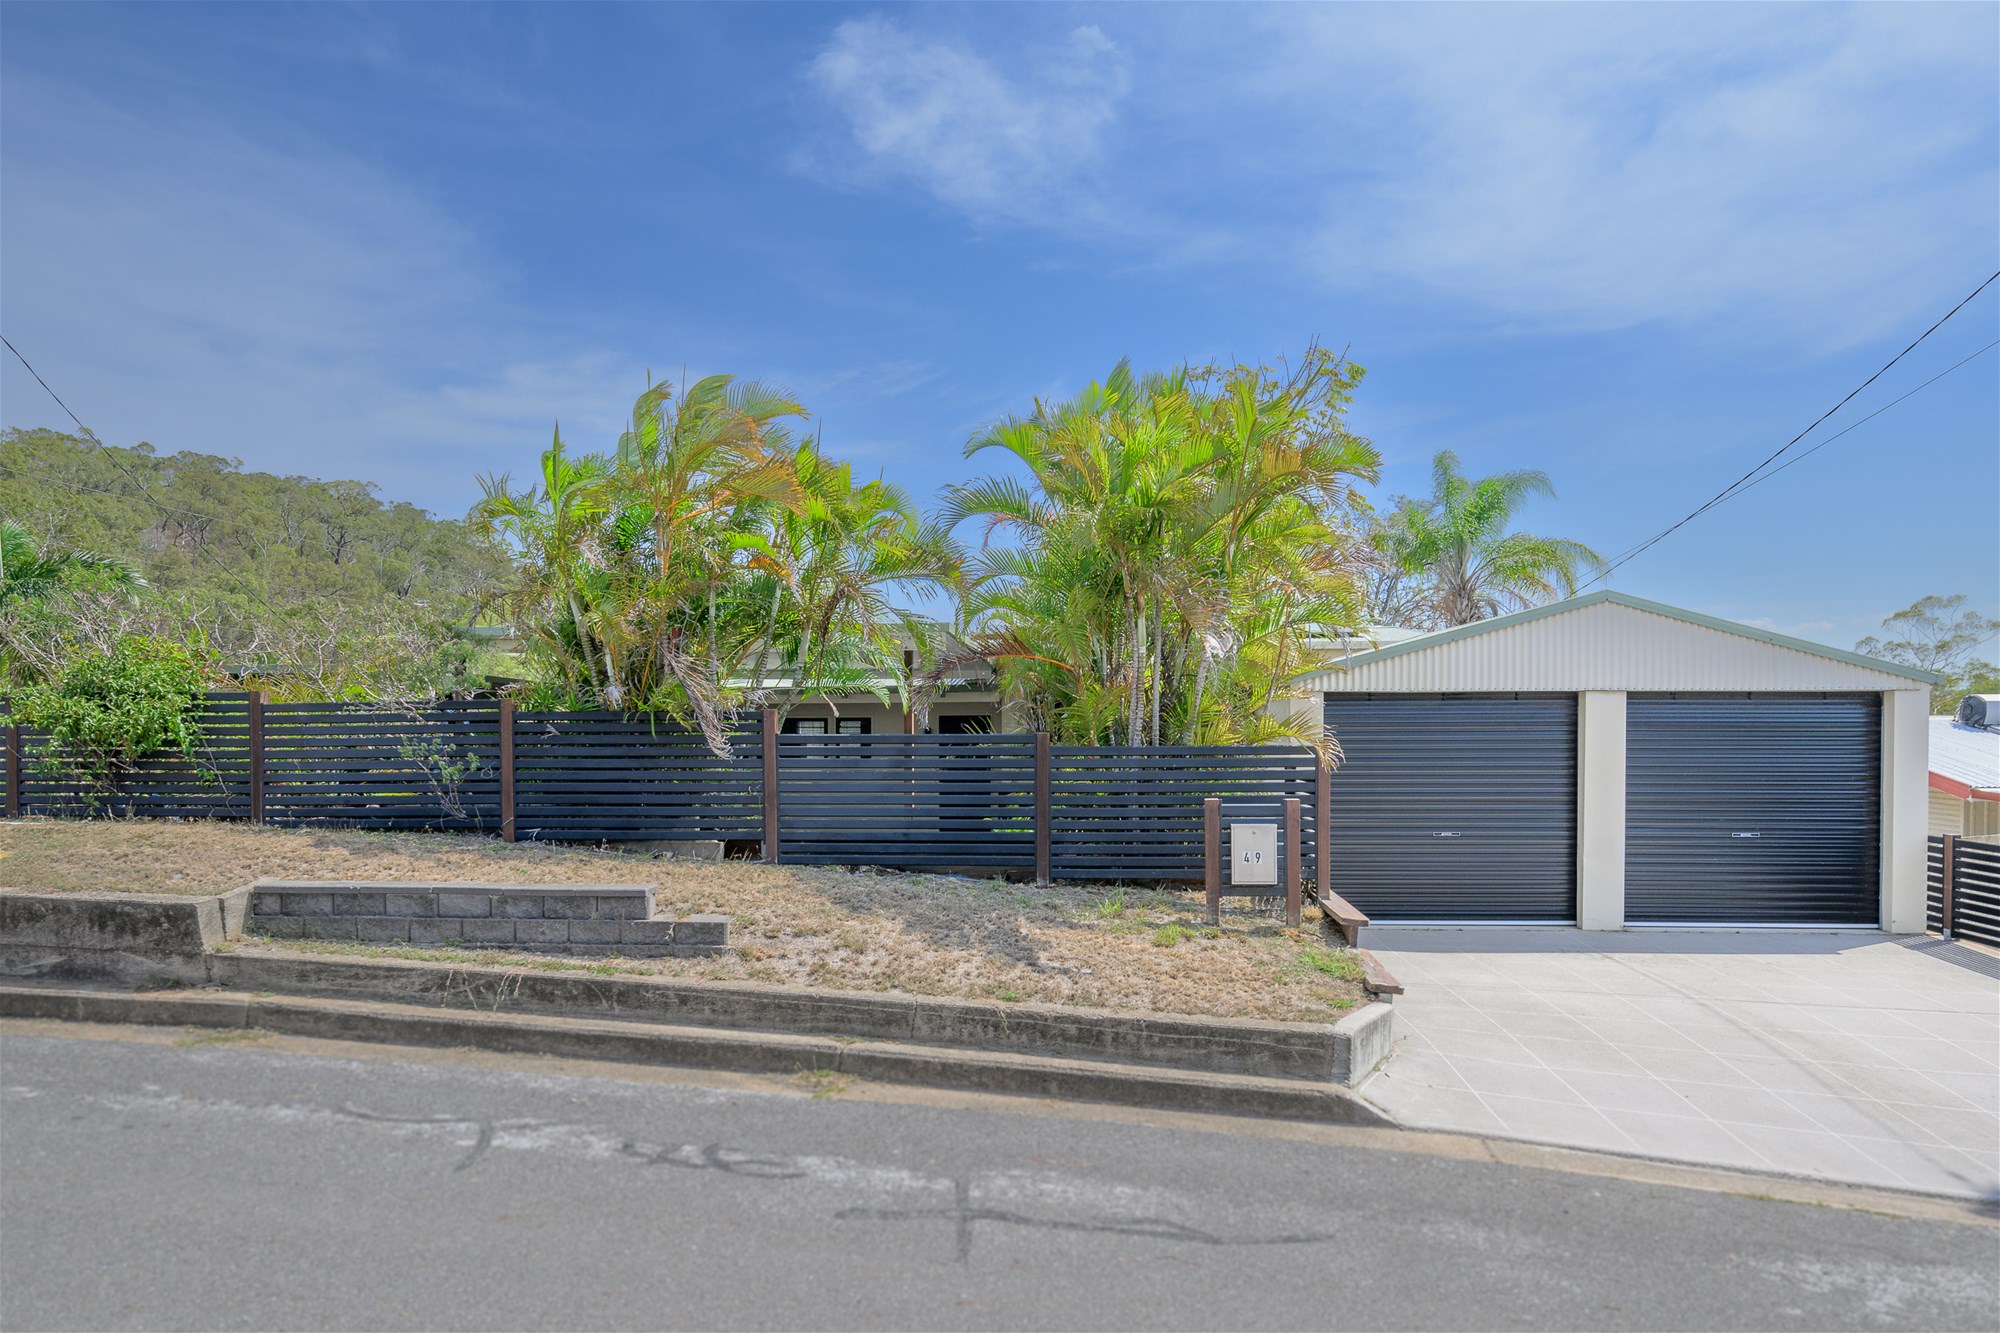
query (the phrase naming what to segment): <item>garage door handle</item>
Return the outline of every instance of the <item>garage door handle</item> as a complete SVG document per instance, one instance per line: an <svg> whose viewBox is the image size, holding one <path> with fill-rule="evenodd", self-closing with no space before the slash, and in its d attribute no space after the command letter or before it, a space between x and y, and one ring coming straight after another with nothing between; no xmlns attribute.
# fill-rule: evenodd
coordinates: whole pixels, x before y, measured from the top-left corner
<svg viewBox="0 0 2000 1333"><path fill-rule="evenodd" d="M1462 835L1456 831L1437 831L1431 833L1430 836L1436 838L1455 838Z"/></svg>
<svg viewBox="0 0 2000 1333"><path fill-rule="evenodd" d="M1752 839L1761 838L1761 833L1752 831L1754 832L1734 832L1730 835L1732 839Z"/></svg>

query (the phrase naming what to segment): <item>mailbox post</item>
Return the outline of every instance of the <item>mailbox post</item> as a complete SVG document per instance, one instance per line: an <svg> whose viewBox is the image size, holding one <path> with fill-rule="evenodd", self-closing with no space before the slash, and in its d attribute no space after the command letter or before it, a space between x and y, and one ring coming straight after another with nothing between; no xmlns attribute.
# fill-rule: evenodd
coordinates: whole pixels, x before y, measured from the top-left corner
<svg viewBox="0 0 2000 1333"><path fill-rule="evenodd" d="M1204 861L1208 924L1218 925L1226 862L1227 884L1231 890L1277 889L1282 881L1286 925L1296 928L1300 922L1303 857L1300 801L1290 798L1283 803L1284 844L1280 849L1278 820L1231 820L1228 825L1225 856L1221 802L1217 797L1203 801ZM1251 894L1268 897L1276 894Z"/></svg>

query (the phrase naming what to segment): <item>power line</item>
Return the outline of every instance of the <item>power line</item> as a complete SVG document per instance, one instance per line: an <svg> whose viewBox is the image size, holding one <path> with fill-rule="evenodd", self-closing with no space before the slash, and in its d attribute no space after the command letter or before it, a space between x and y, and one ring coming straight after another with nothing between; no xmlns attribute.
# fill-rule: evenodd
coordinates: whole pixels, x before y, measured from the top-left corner
<svg viewBox="0 0 2000 1333"><path fill-rule="evenodd" d="M141 478L120 460L55 392L26 358L4 335L0 335L0 341L20 362L75 424L84 437L97 447L112 464L132 482L142 496L165 517L170 517L175 511L154 496ZM282 614L263 594L253 589L209 551L203 543L197 541L192 548L197 555L207 559L237 588L275 615Z"/></svg>
<svg viewBox="0 0 2000 1333"><path fill-rule="evenodd" d="M1927 380L1789 460L1745 485L1734 493L1739 495L1802 461L1826 446L1984 354L2000 346L2000 339L1989 343Z"/></svg>
<svg viewBox="0 0 2000 1333"><path fill-rule="evenodd" d="M1748 487L1767 468L1892 368L2000 277L2000 271L1996 271L1902 350L1794 437L1724 489L1674 524L1619 555L1600 572L1581 586L1586 587L1607 578L1625 563L1648 550L1703 514Z"/></svg>

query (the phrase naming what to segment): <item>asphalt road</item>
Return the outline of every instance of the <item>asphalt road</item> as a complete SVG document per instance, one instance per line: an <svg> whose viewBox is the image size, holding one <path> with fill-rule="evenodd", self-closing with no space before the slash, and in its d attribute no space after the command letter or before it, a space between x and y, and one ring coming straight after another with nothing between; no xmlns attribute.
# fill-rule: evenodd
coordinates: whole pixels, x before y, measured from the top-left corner
<svg viewBox="0 0 2000 1333"><path fill-rule="evenodd" d="M2000 1304L2000 1230L1970 1222L1903 1218L1481 1161L1104 1118L1083 1109L1032 1114L612 1077L580 1077L441 1054L350 1058L279 1039L216 1044L175 1032L83 1035L17 1024L0 1028L0 1327L51 1328L1141 1327L1640 1328L1990 1328Z"/></svg>

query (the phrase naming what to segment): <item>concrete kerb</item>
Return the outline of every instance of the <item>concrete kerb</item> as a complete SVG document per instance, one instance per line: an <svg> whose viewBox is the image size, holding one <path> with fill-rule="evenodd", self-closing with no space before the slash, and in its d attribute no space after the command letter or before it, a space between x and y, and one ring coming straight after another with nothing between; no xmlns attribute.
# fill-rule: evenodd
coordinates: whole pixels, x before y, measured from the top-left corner
<svg viewBox="0 0 2000 1333"><path fill-rule="evenodd" d="M1369 1071L1380 1057L1367 1035L1378 1030L1372 1011L1389 1012L1386 1005L1370 1005L1341 1021L1349 1026L1133 1014L1087 1009L640 976L618 977L392 959L364 959L292 954L273 949L239 948L210 956L210 980L229 989L410 1001L487 1010L510 1010L913 1043L927 1046L1031 1051L1069 1058L1322 1082L1343 1082L1347 1070Z"/></svg>
<svg viewBox="0 0 2000 1333"><path fill-rule="evenodd" d="M1395 1039L1395 1013L1389 1004L1374 1001L1334 1023L1335 1063L1332 1081L1347 1087L1358 1087L1392 1052Z"/></svg>
<svg viewBox="0 0 2000 1333"><path fill-rule="evenodd" d="M867 1079L1019 1095L1361 1125L1392 1123L1342 1087L1291 1080L1149 1068L1003 1052L951 1050L793 1034L738 1032L538 1015L439 1010L405 1005L311 997L82 991L39 987L0 987L0 1016L259 1030L288 1035L415 1046L464 1047L500 1052L766 1073L832 1072Z"/></svg>

